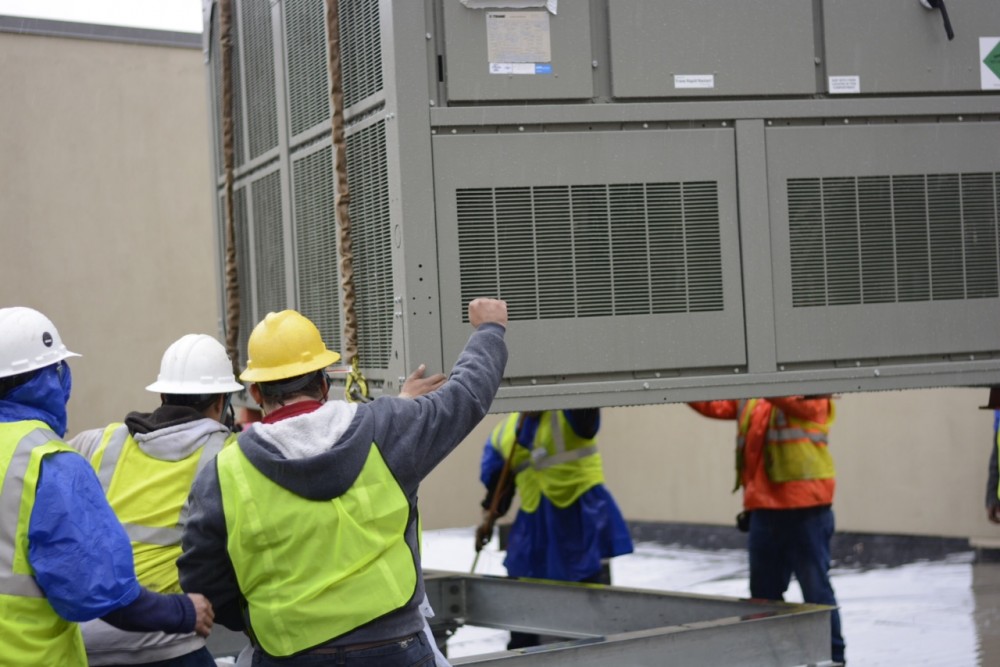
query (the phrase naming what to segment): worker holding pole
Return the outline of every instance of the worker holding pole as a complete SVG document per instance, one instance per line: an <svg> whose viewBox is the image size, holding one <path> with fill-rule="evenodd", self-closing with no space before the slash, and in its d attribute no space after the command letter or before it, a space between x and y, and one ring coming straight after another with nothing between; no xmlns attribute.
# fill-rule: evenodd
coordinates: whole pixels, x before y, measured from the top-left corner
<svg viewBox="0 0 1000 667"><path fill-rule="evenodd" d="M505 565L509 576L610 584L611 578L608 558L632 552L633 547L627 526L614 499L604 485L603 465L597 449L596 436L600 426L600 409L585 409L513 413L495 427L484 447L481 466L481 480L487 488L482 522L476 532L475 545L477 553L491 538L495 520L509 510L515 490L520 496L520 507L508 537ZM529 633L511 632L510 649L538 645L541 637Z"/></svg>
<svg viewBox="0 0 1000 667"><path fill-rule="evenodd" d="M265 416L247 428L198 475L190 499L191 509L178 565L183 588L203 590L216 607L218 622L251 636L254 666L377 665L387 667L434 663L420 605L425 599L419 550L417 495L419 484L485 416L498 389L506 362L507 303L492 299L473 299L467 310L474 331L447 380L438 390L413 398L383 396L365 404L328 400L329 383L324 370L341 356L327 348L313 322L293 310L268 314L249 335L247 367L241 375Z"/></svg>
<svg viewBox="0 0 1000 667"><path fill-rule="evenodd" d="M793 573L800 585L805 602L836 606L836 598L829 578L830 544L834 530L833 499L835 487L835 468L827 446L829 428L836 415L830 395L741 400L721 400L689 403L692 408L704 416L738 421L735 491L742 487L744 510L737 519L739 529L749 532L748 541L751 597L781 601ZM831 615L832 661L844 663L845 644L842 636L839 612L835 609Z"/></svg>
<svg viewBox="0 0 1000 667"><path fill-rule="evenodd" d="M43 665L78 667L88 664L78 623L100 617L122 630L210 634L214 612L206 599L198 594L161 595L143 588L136 578L129 538L104 496L96 474L87 461L62 441L67 429L67 406L73 382L67 358L79 356L66 348L52 321L32 307L0 308L0 479L0 654L0 666Z"/></svg>
<svg viewBox="0 0 1000 667"><path fill-rule="evenodd" d="M187 334L170 345L163 354L157 379L145 389L160 396L161 405L152 412L130 412L123 421L80 433L68 442L89 460L96 471L107 498L129 536L139 582L158 593L181 593L176 564L181 552L181 534L187 517L186 502L196 475L225 446L236 440L227 423L232 424L231 400L233 393L244 389L233 376L232 365L222 344L207 334ZM215 667L215 662L201 637L194 633L178 634L124 632L98 619L81 625L89 665L155 664L164 667Z"/></svg>

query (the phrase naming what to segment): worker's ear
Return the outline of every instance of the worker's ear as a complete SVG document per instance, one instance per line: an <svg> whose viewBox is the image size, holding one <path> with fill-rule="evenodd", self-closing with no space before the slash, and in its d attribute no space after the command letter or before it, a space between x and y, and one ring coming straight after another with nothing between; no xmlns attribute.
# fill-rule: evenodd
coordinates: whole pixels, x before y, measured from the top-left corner
<svg viewBox="0 0 1000 667"><path fill-rule="evenodd" d="M248 390L255 403L263 409L263 396L260 390L258 385L255 383L249 385Z"/></svg>

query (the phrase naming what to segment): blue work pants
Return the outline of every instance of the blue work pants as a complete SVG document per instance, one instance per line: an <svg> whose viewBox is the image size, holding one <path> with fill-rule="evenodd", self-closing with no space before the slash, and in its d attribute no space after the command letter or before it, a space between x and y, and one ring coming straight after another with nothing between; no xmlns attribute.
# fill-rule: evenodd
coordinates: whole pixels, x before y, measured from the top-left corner
<svg viewBox="0 0 1000 667"><path fill-rule="evenodd" d="M772 600L782 600L793 573L802 589L804 602L835 606L837 602L829 577L831 540L834 532L834 513L828 505L814 508L779 510L754 510L751 514L748 543L751 597ZM836 662L844 662L845 643L842 636L839 612L835 609L831 615L832 659Z"/></svg>

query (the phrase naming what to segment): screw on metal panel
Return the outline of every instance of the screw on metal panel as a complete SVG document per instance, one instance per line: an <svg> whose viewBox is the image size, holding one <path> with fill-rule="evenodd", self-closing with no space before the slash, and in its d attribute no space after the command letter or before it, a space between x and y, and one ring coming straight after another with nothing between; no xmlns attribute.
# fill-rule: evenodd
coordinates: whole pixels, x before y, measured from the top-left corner
<svg viewBox="0 0 1000 667"><path fill-rule="evenodd" d="M457 129L453 128L451 131L452 134L457 134Z"/></svg>
<svg viewBox="0 0 1000 667"><path fill-rule="evenodd" d="M432 129L431 132L432 135L436 135L437 134L437 130L436 129Z"/></svg>
<svg viewBox="0 0 1000 667"><path fill-rule="evenodd" d="M598 62L597 60L593 60L592 63L592 68L594 68L594 69L598 68Z"/></svg>
<svg viewBox="0 0 1000 667"><path fill-rule="evenodd" d="M822 63L821 58L817 57L815 57L814 60L814 64L818 66Z"/></svg>
<svg viewBox="0 0 1000 667"><path fill-rule="evenodd" d="M434 105L435 107L435 100L429 100L429 106L433 107Z"/></svg>
<svg viewBox="0 0 1000 667"><path fill-rule="evenodd" d="M537 384L537 380L533 378L530 381L530 382L532 385L536 385Z"/></svg>
<svg viewBox="0 0 1000 667"><path fill-rule="evenodd" d="M780 371L784 371L785 370L785 366L784 365L780 365L779 368Z"/></svg>
<svg viewBox="0 0 1000 667"><path fill-rule="evenodd" d="M402 301L402 297L397 295L397 296L394 297L394 302L399 303Z"/></svg>
<svg viewBox="0 0 1000 667"><path fill-rule="evenodd" d="M874 376L876 377L880 376L880 371L879 369L875 369L873 372Z"/></svg>
<svg viewBox="0 0 1000 667"><path fill-rule="evenodd" d="M958 122L962 122L964 120L963 116L958 116L957 118Z"/></svg>
<svg viewBox="0 0 1000 667"><path fill-rule="evenodd" d="M855 363L856 367L860 367L861 365L861 363L858 359Z"/></svg>
<svg viewBox="0 0 1000 667"><path fill-rule="evenodd" d="M725 121L722 121L721 124L722 127L727 127L728 125L729 124Z"/></svg>
<svg viewBox="0 0 1000 667"><path fill-rule="evenodd" d="M523 126L519 126L518 129L518 131L522 132L524 131L524 127Z"/></svg>
<svg viewBox="0 0 1000 667"><path fill-rule="evenodd" d="M735 374L739 374L740 373L740 369L738 368L734 368L733 371Z"/></svg>
<svg viewBox="0 0 1000 667"><path fill-rule="evenodd" d="M425 34L425 38L428 40L432 39L432 34L428 32L428 33Z"/></svg>
<svg viewBox="0 0 1000 667"><path fill-rule="evenodd" d="M842 120L844 124L849 124L850 122L850 120L846 118Z"/></svg>
<svg viewBox="0 0 1000 667"><path fill-rule="evenodd" d="M643 382L642 387L644 390L648 390L650 388L650 384L647 382Z"/></svg>
<svg viewBox="0 0 1000 667"><path fill-rule="evenodd" d="M975 355L974 354L970 354L969 356L969 360L972 361L976 360L975 359Z"/></svg>
<svg viewBox="0 0 1000 667"><path fill-rule="evenodd" d="M655 372L655 377L659 378L661 377L661 373L659 372Z"/></svg>
<svg viewBox="0 0 1000 667"><path fill-rule="evenodd" d="M773 125L773 121L769 120L768 120L766 124L769 126L771 126Z"/></svg>
<svg viewBox="0 0 1000 667"><path fill-rule="evenodd" d="M649 126L648 123L643 123L642 127L645 129L648 129Z"/></svg>

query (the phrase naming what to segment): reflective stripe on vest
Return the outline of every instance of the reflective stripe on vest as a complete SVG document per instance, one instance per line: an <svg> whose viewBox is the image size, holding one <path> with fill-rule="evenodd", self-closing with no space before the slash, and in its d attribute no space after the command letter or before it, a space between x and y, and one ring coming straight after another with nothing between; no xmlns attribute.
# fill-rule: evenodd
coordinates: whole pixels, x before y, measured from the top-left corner
<svg viewBox="0 0 1000 667"><path fill-rule="evenodd" d="M563 433L559 423L558 411L549 411L553 448L551 452L546 447L535 447L531 450L530 457L515 468L515 475L530 467L540 471L556 465L578 460L597 453L596 444L574 449L567 450Z"/></svg>
<svg viewBox="0 0 1000 667"><path fill-rule="evenodd" d="M827 448L827 434L834 415L834 408L831 401L829 418L826 424L815 423L787 415L775 405L770 406L769 423L764 448L764 458L765 470L769 480L776 483L833 478L836 474L832 458ZM744 463L744 449L752 415L759 399L740 401L738 405L739 429L737 440L737 482L734 491L742 485L742 471Z"/></svg>
<svg viewBox="0 0 1000 667"><path fill-rule="evenodd" d="M561 410L545 411L539 422L531 450L517 443L516 425L518 414L512 415L503 425L494 431L494 436L499 435L501 440L498 444L494 439L494 446L504 455L510 452L510 447L517 447L512 464L516 474L515 481L520 497L521 510L528 513L536 511L543 495L557 508L566 508L576 501L583 493L604 481L602 462L594 439L584 439L575 434Z"/></svg>
<svg viewBox="0 0 1000 667"><path fill-rule="evenodd" d="M411 602L418 582L416 546L406 542L407 532L417 515L373 442L364 465L350 488L338 498L320 501L306 499L274 483L249 462L239 446L225 448L216 460L227 533L227 548L241 592L246 601L249 626L258 644L271 656L289 656L342 636Z"/></svg>
<svg viewBox="0 0 1000 667"><path fill-rule="evenodd" d="M79 626L59 617L35 581L28 558L28 533L42 461L49 454L72 451L42 422L26 421L0 424L0 471L3 475L0 490L0 608L3 612L0 616L0 665L58 665L68 667L85 667L87 661Z"/></svg>
<svg viewBox="0 0 1000 667"><path fill-rule="evenodd" d="M14 521L0 521L0 594L27 597L45 597L32 575L14 573L15 548L18 538L19 522L25 477L28 471L33 450L55 439L55 433L38 428L32 431L20 439L9 462L0 493L0 515Z"/></svg>
<svg viewBox="0 0 1000 667"><path fill-rule="evenodd" d="M126 425L122 424L109 433L105 432L106 445L99 447L98 451L103 451L97 471L103 489L116 513L120 514L121 503L112 497L111 486L123 452L128 447L138 447L137 443L130 435ZM178 518L174 526L151 526L123 521L122 524L131 542L149 544L159 546L179 546L181 542L182 530L188 519L189 507L185 501L190 490L189 484L183 498L177 498ZM231 436L221 431L210 436L207 443L198 450L198 456L190 479L192 483L202 469L217 456ZM141 484L145 480L140 474L136 474L122 484L134 481ZM184 461L170 462L179 465L184 465Z"/></svg>

